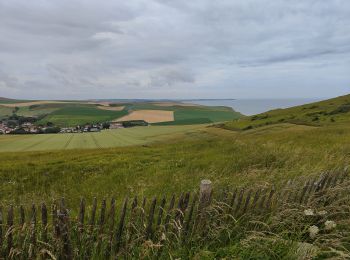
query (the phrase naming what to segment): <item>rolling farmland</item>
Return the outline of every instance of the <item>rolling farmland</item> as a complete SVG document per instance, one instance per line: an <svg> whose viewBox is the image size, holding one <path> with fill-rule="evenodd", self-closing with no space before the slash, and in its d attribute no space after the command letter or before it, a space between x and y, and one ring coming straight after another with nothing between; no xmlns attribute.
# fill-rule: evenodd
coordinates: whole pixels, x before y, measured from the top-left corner
<svg viewBox="0 0 350 260"><path fill-rule="evenodd" d="M101 132L93 133L81 133L59 134L33 135L4 135L0 136L0 152L31 151L70 149L99 148L119 147L121 146L140 145L158 141L170 138L174 135L190 132L203 127L202 125L194 125L190 126L159 126L141 127L127 128L115 130L105 130Z"/></svg>

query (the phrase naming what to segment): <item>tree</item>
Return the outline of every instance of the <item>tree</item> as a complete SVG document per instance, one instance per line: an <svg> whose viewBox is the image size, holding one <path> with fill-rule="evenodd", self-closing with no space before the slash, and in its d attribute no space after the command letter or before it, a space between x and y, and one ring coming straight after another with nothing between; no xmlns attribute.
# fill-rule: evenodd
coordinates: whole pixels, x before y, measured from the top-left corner
<svg viewBox="0 0 350 260"><path fill-rule="evenodd" d="M102 125L102 128L105 129L109 129L110 127L110 123L106 122L105 121Z"/></svg>
<svg viewBox="0 0 350 260"><path fill-rule="evenodd" d="M58 127L49 127L45 129L44 133L58 133L62 130Z"/></svg>

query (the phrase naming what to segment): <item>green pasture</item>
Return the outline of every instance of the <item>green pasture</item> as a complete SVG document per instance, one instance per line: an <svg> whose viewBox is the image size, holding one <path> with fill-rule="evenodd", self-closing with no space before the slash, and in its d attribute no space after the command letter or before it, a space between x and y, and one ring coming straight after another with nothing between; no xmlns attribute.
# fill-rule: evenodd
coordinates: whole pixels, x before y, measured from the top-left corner
<svg viewBox="0 0 350 260"><path fill-rule="evenodd" d="M0 145L2 152L0 156L0 183L1 200L26 202L39 201L43 198L56 198L64 195L69 203L77 205L81 196L85 196L90 200L95 196L101 198L115 196L120 202L125 195L168 195L189 190L197 190L200 179L211 179L215 187L245 185L253 182L262 185L266 182L278 183L293 177L317 174L330 169L341 168L349 164L350 142L350 126L335 126L317 127L283 124L263 127L248 131L238 132L215 128L198 126L198 129L184 126L164 127L143 127L130 129L106 131L100 133L24 136L0 136ZM107 148L117 144L124 147ZM96 146L107 147L102 149Z"/></svg>
<svg viewBox="0 0 350 260"><path fill-rule="evenodd" d="M0 105L0 119L8 116L12 115L12 111L15 109L3 106Z"/></svg>
<svg viewBox="0 0 350 260"><path fill-rule="evenodd" d="M203 127L198 125L196 126L153 126L128 128L113 130L104 130L100 132L88 133L76 133L54 134L18 135L0 135L0 152L19 151L42 151L49 150L97 148L105 148L122 146L139 145L171 138L174 135L188 132Z"/></svg>
<svg viewBox="0 0 350 260"><path fill-rule="evenodd" d="M78 104L74 105L65 105L61 108L54 111L38 122L44 124L48 122L51 122L59 126L72 126L79 125L87 123L94 123L101 122L110 121L123 116L127 114L127 111L123 110L124 111L111 111L98 109L95 105L82 105Z"/></svg>

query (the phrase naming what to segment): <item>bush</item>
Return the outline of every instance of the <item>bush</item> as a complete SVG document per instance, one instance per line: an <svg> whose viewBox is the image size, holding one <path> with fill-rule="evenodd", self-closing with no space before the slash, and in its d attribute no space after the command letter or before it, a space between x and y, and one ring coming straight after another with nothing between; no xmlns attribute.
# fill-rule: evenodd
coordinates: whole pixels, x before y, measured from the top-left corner
<svg viewBox="0 0 350 260"><path fill-rule="evenodd" d="M249 125L243 128L244 131L247 130L253 129L253 126L251 125Z"/></svg>
<svg viewBox="0 0 350 260"><path fill-rule="evenodd" d="M45 129L44 132L45 133L58 133L62 130L58 127L49 127Z"/></svg>

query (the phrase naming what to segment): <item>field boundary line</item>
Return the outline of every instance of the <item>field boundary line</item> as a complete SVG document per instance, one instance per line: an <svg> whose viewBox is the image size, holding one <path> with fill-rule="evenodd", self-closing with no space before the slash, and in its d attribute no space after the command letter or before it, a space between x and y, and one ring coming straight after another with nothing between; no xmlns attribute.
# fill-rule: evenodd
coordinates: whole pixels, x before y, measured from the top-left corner
<svg viewBox="0 0 350 260"><path fill-rule="evenodd" d="M63 150L67 150L67 148L70 144L74 136L73 132L67 141L63 148Z"/></svg>
<svg viewBox="0 0 350 260"><path fill-rule="evenodd" d="M90 133L90 136L95 144L97 148L102 148L102 147L98 142L96 138L93 134L94 133Z"/></svg>
<svg viewBox="0 0 350 260"><path fill-rule="evenodd" d="M30 149L36 146L41 144L42 143L47 141L51 139L56 135L52 134L50 135L46 138L37 142L35 142L35 143L23 148L23 149L19 151L28 151L28 149ZM49 148L48 150L50 150Z"/></svg>
<svg viewBox="0 0 350 260"><path fill-rule="evenodd" d="M127 145L136 145L139 143L130 142L132 141L126 141L128 140L122 137L119 137L114 134L110 131L107 133L117 140L119 139L120 140L124 142L126 146ZM118 131L117 129L116 131Z"/></svg>

